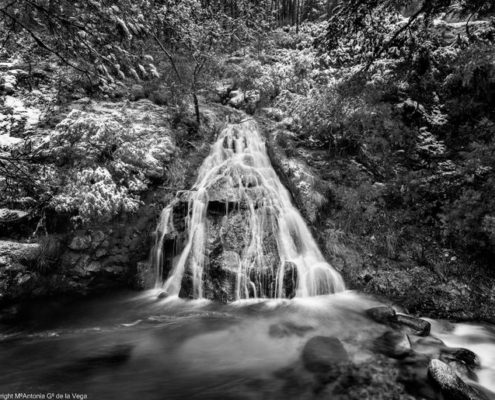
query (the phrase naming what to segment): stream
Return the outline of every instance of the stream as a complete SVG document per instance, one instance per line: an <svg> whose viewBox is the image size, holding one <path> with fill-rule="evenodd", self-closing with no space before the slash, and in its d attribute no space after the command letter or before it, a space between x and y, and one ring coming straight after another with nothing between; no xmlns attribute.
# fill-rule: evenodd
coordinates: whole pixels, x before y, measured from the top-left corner
<svg viewBox="0 0 495 400"><path fill-rule="evenodd" d="M337 337L341 341L353 364L359 365L376 359L369 343L386 331L387 327L368 318L364 310L380 304L376 300L350 291L329 295L291 299L241 300L227 305L205 300L186 300L174 297L158 300L156 289L141 293L124 292L93 299L40 302L23 307L18 321L0 324L0 393L77 394L90 399L134 399L138 397L149 399L281 399L318 398L312 389L312 376L300 366L301 352L306 342L312 337L320 335ZM495 392L495 327L489 326L450 323L430 320L432 327L431 335L444 341L448 346L463 347L473 350L481 357L482 369L478 371L479 384ZM433 349L418 345L415 351L428 353ZM299 378L296 383L290 374L291 368Z"/></svg>

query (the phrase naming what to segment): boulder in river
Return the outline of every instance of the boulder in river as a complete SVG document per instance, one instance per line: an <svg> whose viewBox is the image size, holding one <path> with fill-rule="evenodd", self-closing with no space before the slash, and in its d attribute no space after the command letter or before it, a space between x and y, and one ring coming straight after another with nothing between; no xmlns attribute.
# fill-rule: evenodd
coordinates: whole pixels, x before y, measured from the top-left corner
<svg viewBox="0 0 495 400"><path fill-rule="evenodd" d="M346 350L339 339L335 337L315 336L308 341L303 348L302 357L303 363L307 370L316 373L325 373L329 372L334 368L342 364L347 364L350 360Z"/></svg>
<svg viewBox="0 0 495 400"><path fill-rule="evenodd" d="M386 324L395 321L396 317L396 312L392 307L386 306L380 306L374 307L366 310L366 314L372 319L376 322Z"/></svg>
<svg viewBox="0 0 495 400"><path fill-rule="evenodd" d="M479 357L475 353L470 350L463 348L452 348L446 347L442 349L442 358L453 359L459 361L463 363L470 368L473 369L479 368L481 364Z"/></svg>
<svg viewBox="0 0 495 400"><path fill-rule="evenodd" d="M428 321L415 317L407 315L401 314L397 314L396 318L396 322L400 325L409 328L413 334L420 336L425 336L429 335L431 329L431 325Z"/></svg>
<svg viewBox="0 0 495 400"><path fill-rule="evenodd" d="M430 377L439 388L445 399L454 400L487 400L486 396L465 383L455 372L450 366L437 359L434 359L430 361L428 368L428 373Z"/></svg>

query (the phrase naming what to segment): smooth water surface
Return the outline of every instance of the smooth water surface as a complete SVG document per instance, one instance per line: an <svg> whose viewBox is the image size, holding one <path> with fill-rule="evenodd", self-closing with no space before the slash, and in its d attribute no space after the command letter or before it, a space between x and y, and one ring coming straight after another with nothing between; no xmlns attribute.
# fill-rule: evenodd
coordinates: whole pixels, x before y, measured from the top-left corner
<svg viewBox="0 0 495 400"><path fill-rule="evenodd" d="M137 395L147 399L265 399L300 398L300 394L290 393L280 371L299 363L302 348L309 338L317 335L336 336L342 342L354 363L358 364L375 357L368 344L388 328L367 318L364 311L378 302L352 292L289 300L246 300L227 305L200 300L188 301L177 298L157 299L155 290L141 294L125 293L91 300L56 302L31 306L20 317L22 325L0 325L0 387L2 393L14 392L43 393L77 392L87 394L89 399L135 399ZM480 372L481 384L492 388L495 381L495 330L479 326L459 325L448 331L440 324L434 326L435 333L449 345L469 347L480 354L484 369Z"/></svg>

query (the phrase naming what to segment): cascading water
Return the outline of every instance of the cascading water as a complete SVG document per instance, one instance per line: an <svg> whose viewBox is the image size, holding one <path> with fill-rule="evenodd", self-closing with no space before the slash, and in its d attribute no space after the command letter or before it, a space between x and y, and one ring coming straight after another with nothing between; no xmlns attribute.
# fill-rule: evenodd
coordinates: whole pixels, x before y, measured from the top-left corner
<svg viewBox="0 0 495 400"><path fill-rule="evenodd" d="M271 165L264 142L254 121L246 120L238 124L230 124L220 133L209 154L200 168L198 177L189 195L186 219L187 233L180 256L175 259L166 281L162 281L164 237L174 230L173 215L177 200L163 210L156 232L156 240L153 256L157 285L171 296L182 294L186 286L189 296L196 298L215 298L213 291L219 290L227 293L222 299L233 300L254 297L273 297L310 296L344 291L344 283L339 273L326 262L302 217L292 204L290 195ZM232 219L237 221L234 229Z"/></svg>

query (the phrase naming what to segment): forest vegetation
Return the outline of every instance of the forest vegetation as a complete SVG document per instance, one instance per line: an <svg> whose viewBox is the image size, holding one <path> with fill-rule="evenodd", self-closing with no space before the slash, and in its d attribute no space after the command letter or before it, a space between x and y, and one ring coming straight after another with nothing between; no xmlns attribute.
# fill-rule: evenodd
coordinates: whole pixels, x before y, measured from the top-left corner
<svg viewBox="0 0 495 400"><path fill-rule="evenodd" d="M318 231L322 226L331 239L319 237L330 257L349 266L348 247L360 253L365 272L346 277L351 285L399 299L413 310L439 313L427 300L410 300L406 292L375 279L370 287L370 270L386 269L386 280L400 279L395 272L414 266L422 277L429 270L443 285L453 277L485 285L482 297L474 290L471 301L490 298L491 288L483 277L494 275L495 240L495 3L489 0L327 0L87 0L2 0L0 4L0 33L2 134L20 139L3 145L0 154L0 207L28 212L31 229L15 232L3 221L6 233L51 243L47 237L62 232L47 221L57 215L70 220L67 230L80 229L138 211L157 188L183 186L186 172L180 169L181 158L210 141L213 130L211 104L227 104L246 111L262 121L269 135L278 131L276 143L289 158L304 160L315 174L312 199L316 216L304 215ZM144 133L136 139L131 116L114 118L65 107L72 102L124 102L123 109L141 98L165 109L169 124L181 135L157 137ZM5 99L20 96L28 107L39 108L39 125L30 126L30 116ZM493 319L493 313L483 308L476 317ZM57 245L44 245L49 254L56 252ZM464 295L464 283L454 288ZM414 269L409 287L416 285Z"/></svg>

